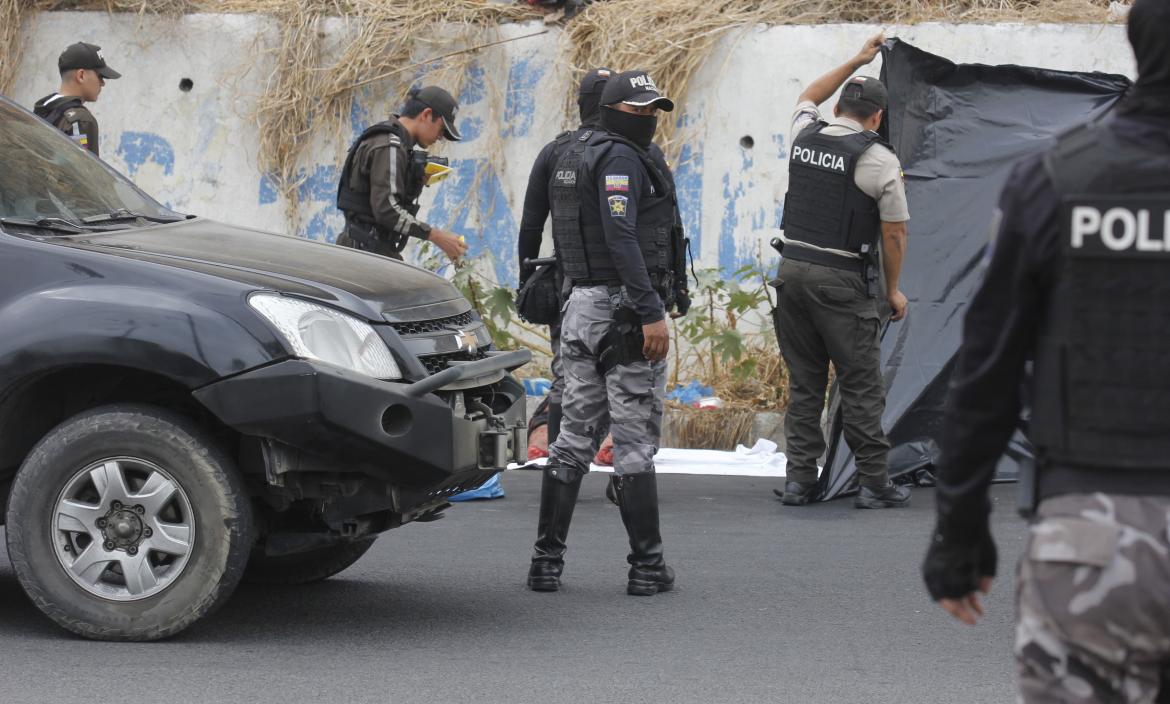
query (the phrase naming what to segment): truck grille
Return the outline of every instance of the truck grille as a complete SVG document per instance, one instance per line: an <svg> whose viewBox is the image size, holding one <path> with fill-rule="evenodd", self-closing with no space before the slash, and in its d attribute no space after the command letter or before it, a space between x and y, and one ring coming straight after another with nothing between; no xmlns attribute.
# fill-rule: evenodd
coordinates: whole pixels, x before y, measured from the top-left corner
<svg viewBox="0 0 1170 704"><path fill-rule="evenodd" d="M472 361L482 359L486 357L485 351L480 350L473 355L465 351L443 354L420 356L419 360L427 370L428 374L434 374L449 368L449 361Z"/></svg>
<svg viewBox="0 0 1170 704"><path fill-rule="evenodd" d="M470 325L473 321L473 316L471 310L459 315L427 321L420 321L401 323L393 323L392 326L400 335L407 336L438 332L445 332L452 328L459 329Z"/></svg>

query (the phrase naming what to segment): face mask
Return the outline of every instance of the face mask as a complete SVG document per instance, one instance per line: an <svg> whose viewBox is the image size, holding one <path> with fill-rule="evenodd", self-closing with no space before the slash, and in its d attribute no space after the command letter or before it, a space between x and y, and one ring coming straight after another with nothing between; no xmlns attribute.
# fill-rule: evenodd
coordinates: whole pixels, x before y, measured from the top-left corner
<svg viewBox="0 0 1170 704"><path fill-rule="evenodd" d="M593 92L585 94L579 94L578 99L579 112L581 124L590 127L596 127L600 121L600 92Z"/></svg>
<svg viewBox="0 0 1170 704"><path fill-rule="evenodd" d="M602 109L602 127L609 131L626 138L635 144L643 148L649 147L655 134L657 123L657 116L638 115L625 112L606 106Z"/></svg>

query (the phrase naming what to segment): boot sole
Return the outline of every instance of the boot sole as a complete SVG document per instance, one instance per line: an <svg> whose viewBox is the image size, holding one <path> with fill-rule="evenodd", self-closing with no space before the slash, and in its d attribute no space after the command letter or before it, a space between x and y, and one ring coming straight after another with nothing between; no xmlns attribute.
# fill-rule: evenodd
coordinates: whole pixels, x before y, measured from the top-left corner
<svg viewBox="0 0 1170 704"><path fill-rule="evenodd" d="M632 580L628 583L627 592L628 595L642 596L651 596L661 592L670 592L673 588L673 583L668 584L652 581Z"/></svg>
<svg viewBox="0 0 1170 704"><path fill-rule="evenodd" d="M901 501L896 501L872 499L861 499L855 499L854 507L858 509L874 509L897 508L907 507L910 503L908 499Z"/></svg>
<svg viewBox="0 0 1170 704"><path fill-rule="evenodd" d="M560 579L548 577L540 578L532 578L530 577L527 582L528 587L531 591L542 592L555 592L559 590L560 586Z"/></svg>

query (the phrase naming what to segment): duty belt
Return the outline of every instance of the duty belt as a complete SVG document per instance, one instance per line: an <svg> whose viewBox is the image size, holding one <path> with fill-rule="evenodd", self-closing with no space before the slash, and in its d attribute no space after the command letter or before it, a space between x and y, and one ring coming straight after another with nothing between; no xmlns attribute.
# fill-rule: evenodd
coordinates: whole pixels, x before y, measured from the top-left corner
<svg viewBox="0 0 1170 704"><path fill-rule="evenodd" d="M573 286L589 287L594 286L622 287L623 283L620 279L610 278L605 279L572 279ZM649 278L652 286L655 290L666 289L670 279L670 274L666 273L649 273Z"/></svg>
<svg viewBox="0 0 1170 704"><path fill-rule="evenodd" d="M794 241L786 244L783 251L783 256L787 259L804 262L857 273L862 271L865 260L848 257L804 246L798 242Z"/></svg>

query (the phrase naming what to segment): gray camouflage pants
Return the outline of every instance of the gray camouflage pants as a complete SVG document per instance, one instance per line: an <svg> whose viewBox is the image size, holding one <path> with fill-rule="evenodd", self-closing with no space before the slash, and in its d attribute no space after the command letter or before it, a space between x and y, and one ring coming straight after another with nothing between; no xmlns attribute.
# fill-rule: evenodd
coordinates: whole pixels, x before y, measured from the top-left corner
<svg viewBox="0 0 1170 704"><path fill-rule="evenodd" d="M603 377L597 370L597 357L601 341L612 323L614 310L620 302L620 295L612 295L603 287L576 287L572 292L562 319L560 353L565 378L560 435L550 449L550 462L562 463L585 473L598 447L597 429L609 422L614 442L614 470L617 475L654 472L653 457L658 448L665 396L666 362L641 361L616 367Z"/></svg>
<svg viewBox="0 0 1170 704"><path fill-rule="evenodd" d="M548 394L550 404L561 404L565 386L563 361L561 354L561 332L562 324L558 322L550 327L550 345L552 353L551 370L553 377L552 383Z"/></svg>
<svg viewBox="0 0 1170 704"><path fill-rule="evenodd" d="M1158 701L1159 681L1170 658L1170 497L1094 494L1059 495L1041 502L1019 570L1016 648L1021 702L1030 704L1106 702L1149 703Z"/></svg>

